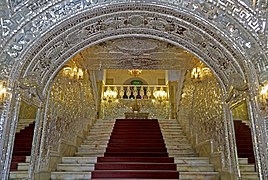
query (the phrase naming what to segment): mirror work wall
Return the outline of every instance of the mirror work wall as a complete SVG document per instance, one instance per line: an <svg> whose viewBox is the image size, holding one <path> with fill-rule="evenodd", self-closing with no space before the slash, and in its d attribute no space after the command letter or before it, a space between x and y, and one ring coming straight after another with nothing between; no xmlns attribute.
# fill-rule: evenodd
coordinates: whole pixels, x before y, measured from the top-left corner
<svg viewBox="0 0 268 180"><path fill-rule="evenodd" d="M267 83L268 51L268 24L267 0L245 1L230 0L208 1L195 0L175 1L160 0L126 1L79 0L73 1L69 0L31 1L8 0L0 2L0 73L1 87L6 87L5 95L0 105L0 123L1 173L2 179L6 179L9 171L10 160L16 127L19 117L19 112L22 99L37 108L36 129L43 123L42 118L46 111L48 95L51 89L54 77L69 59L82 50L95 44L116 38L131 37L146 37L168 42L176 46L183 48L192 53L205 63L215 75L219 82L223 96L222 102L225 115L224 117L228 127L227 133L232 134L232 124L231 109L242 100L246 100L249 119L252 130L253 141L258 171L261 179L267 179L268 152L267 147L267 128L264 124L268 121L267 104L267 89L265 89ZM230 162L229 169L235 165ZM229 153L234 153L233 148ZM36 137L41 136L37 132ZM35 147L40 147L38 143Z"/></svg>

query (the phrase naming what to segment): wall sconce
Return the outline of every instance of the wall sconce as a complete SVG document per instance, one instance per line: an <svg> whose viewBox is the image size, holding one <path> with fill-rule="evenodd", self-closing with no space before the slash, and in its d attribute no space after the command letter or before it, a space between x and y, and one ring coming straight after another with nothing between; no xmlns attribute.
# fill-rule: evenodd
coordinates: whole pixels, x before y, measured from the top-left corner
<svg viewBox="0 0 268 180"><path fill-rule="evenodd" d="M106 88L108 89L103 93L103 98L104 100L108 100L108 102L112 102L113 100L117 98L118 93L117 92L110 89L110 87Z"/></svg>
<svg viewBox="0 0 268 180"><path fill-rule="evenodd" d="M0 81L0 106L2 106L7 96L7 90L5 81Z"/></svg>
<svg viewBox="0 0 268 180"><path fill-rule="evenodd" d="M262 87L260 92L260 96L262 107L263 110L267 109L268 105L268 83L263 86Z"/></svg>
<svg viewBox="0 0 268 180"><path fill-rule="evenodd" d="M194 67L191 73L191 79L199 81L203 79L204 76L209 74L210 71L209 68L205 68L197 67L195 69Z"/></svg>
<svg viewBox="0 0 268 180"><path fill-rule="evenodd" d="M84 73L82 69L77 67L76 64L73 68L68 66L63 68L63 72L64 76L69 77L67 78L73 79L82 80L83 78Z"/></svg>
<svg viewBox="0 0 268 180"><path fill-rule="evenodd" d="M142 72L142 70L134 69L132 70L128 70L130 76L134 76L135 77L139 76Z"/></svg>
<svg viewBox="0 0 268 180"><path fill-rule="evenodd" d="M162 102L167 99L167 92L163 90L162 86L160 89L160 90L155 91L154 90L153 95L157 101L161 103Z"/></svg>

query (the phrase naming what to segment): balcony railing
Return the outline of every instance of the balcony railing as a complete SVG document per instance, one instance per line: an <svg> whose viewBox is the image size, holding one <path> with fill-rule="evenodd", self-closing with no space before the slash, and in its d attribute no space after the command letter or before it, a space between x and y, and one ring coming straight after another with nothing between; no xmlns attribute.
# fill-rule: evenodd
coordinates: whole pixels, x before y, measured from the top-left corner
<svg viewBox="0 0 268 180"><path fill-rule="evenodd" d="M168 86L162 85L104 85L103 88L103 92L102 97L104 100L107 99L148 99L167 100L168 98Z"/></svg>

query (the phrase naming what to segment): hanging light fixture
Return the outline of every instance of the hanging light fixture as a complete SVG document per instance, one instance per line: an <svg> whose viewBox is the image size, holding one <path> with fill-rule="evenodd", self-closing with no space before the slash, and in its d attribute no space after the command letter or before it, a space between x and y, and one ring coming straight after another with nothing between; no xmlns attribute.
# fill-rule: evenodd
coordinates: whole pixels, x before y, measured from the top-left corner
<svg viewBox="0 0 268 180"><path fill-rule="evenodd" d="M153 92L153 95L157 101L161 103L163 101L167 99L167 92L163 90L162 86L160 89L161 90L157 90Z"/></svg>
<svg viewBox="0 0 268 180"><path fill-rule="evenodd" d="M70 78L71 79L75 79L79 80L83 79L84 72L83 71L81 68L79 68L75 65L73 68L68 66L63 68L63 73L65 76Z"/></svg>
<svg viewBox="0 0 268 180"><path fill-rule="evenodd" d="M134 69L132 70L128 70L129 74L130 75L135 77L139 76L142 72L143 71L138 69Z"/></svg>
<svg viewBox="0 0 268 180"><path fill-rule="evenodd" d="M118 94L117 91L113 90L112 91L110 87L109 86L103 94L103 98L104 100L108 100L108 102L112 102L115 98L116 99Z"/></svg>
<svg viewBox="0 0 268 180"><path fill-rule="evenodd" d="M191 79L199 81L203 79L203 77L209 74L210 72L209 68L205 67L205 68L200 67L196 67L192 69L191 75Z"/></svg>
<svg viewBox="0 0 268 180"><path fill-rule="evenodd" d="M196 67L195 69L194 67L191 73L191 78L194 79L201 79L202 76L201 69L200 67Z"/></svg>

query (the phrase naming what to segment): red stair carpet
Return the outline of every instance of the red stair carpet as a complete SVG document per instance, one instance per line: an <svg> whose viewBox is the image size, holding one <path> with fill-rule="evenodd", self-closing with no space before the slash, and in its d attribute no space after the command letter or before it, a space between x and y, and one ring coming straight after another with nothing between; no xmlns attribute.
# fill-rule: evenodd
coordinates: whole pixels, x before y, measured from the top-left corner
<svg viewBox="0 0 268 180"><path fill-rule="evenodd" d="M241 122L243 121L234 121L235 128L235 132L237 148L238 157L241 158L248 158L248 162L251 163L255 164L255 160L254 156L252 140L251 135L251 131L249 127L244 123Z"/></svg>
<svg viewBox="0 0 268 180"><path fill-rule="evenodd" d="M30 156L31 152L32 142L34 131L34 124L30 124L29 126L17 133L16 132L14 146L13 150L13 154L11 164L10 171L16 171L18 163L20 163L25 162L26 158L26 156Z"/></svg>
<svg viewBox="0 0 268 180"><path fill-rule="evenodd" d="M158 121L155 119L117 119L114 126L104 157L98 157L98 160L95 166L95 171L92 172L92 178L96 179L99 178L117 178L153 179L179 179L179 174L176 170L176 164L174 164L174 158L167 157L168 155L159 125Z"/></svg>

